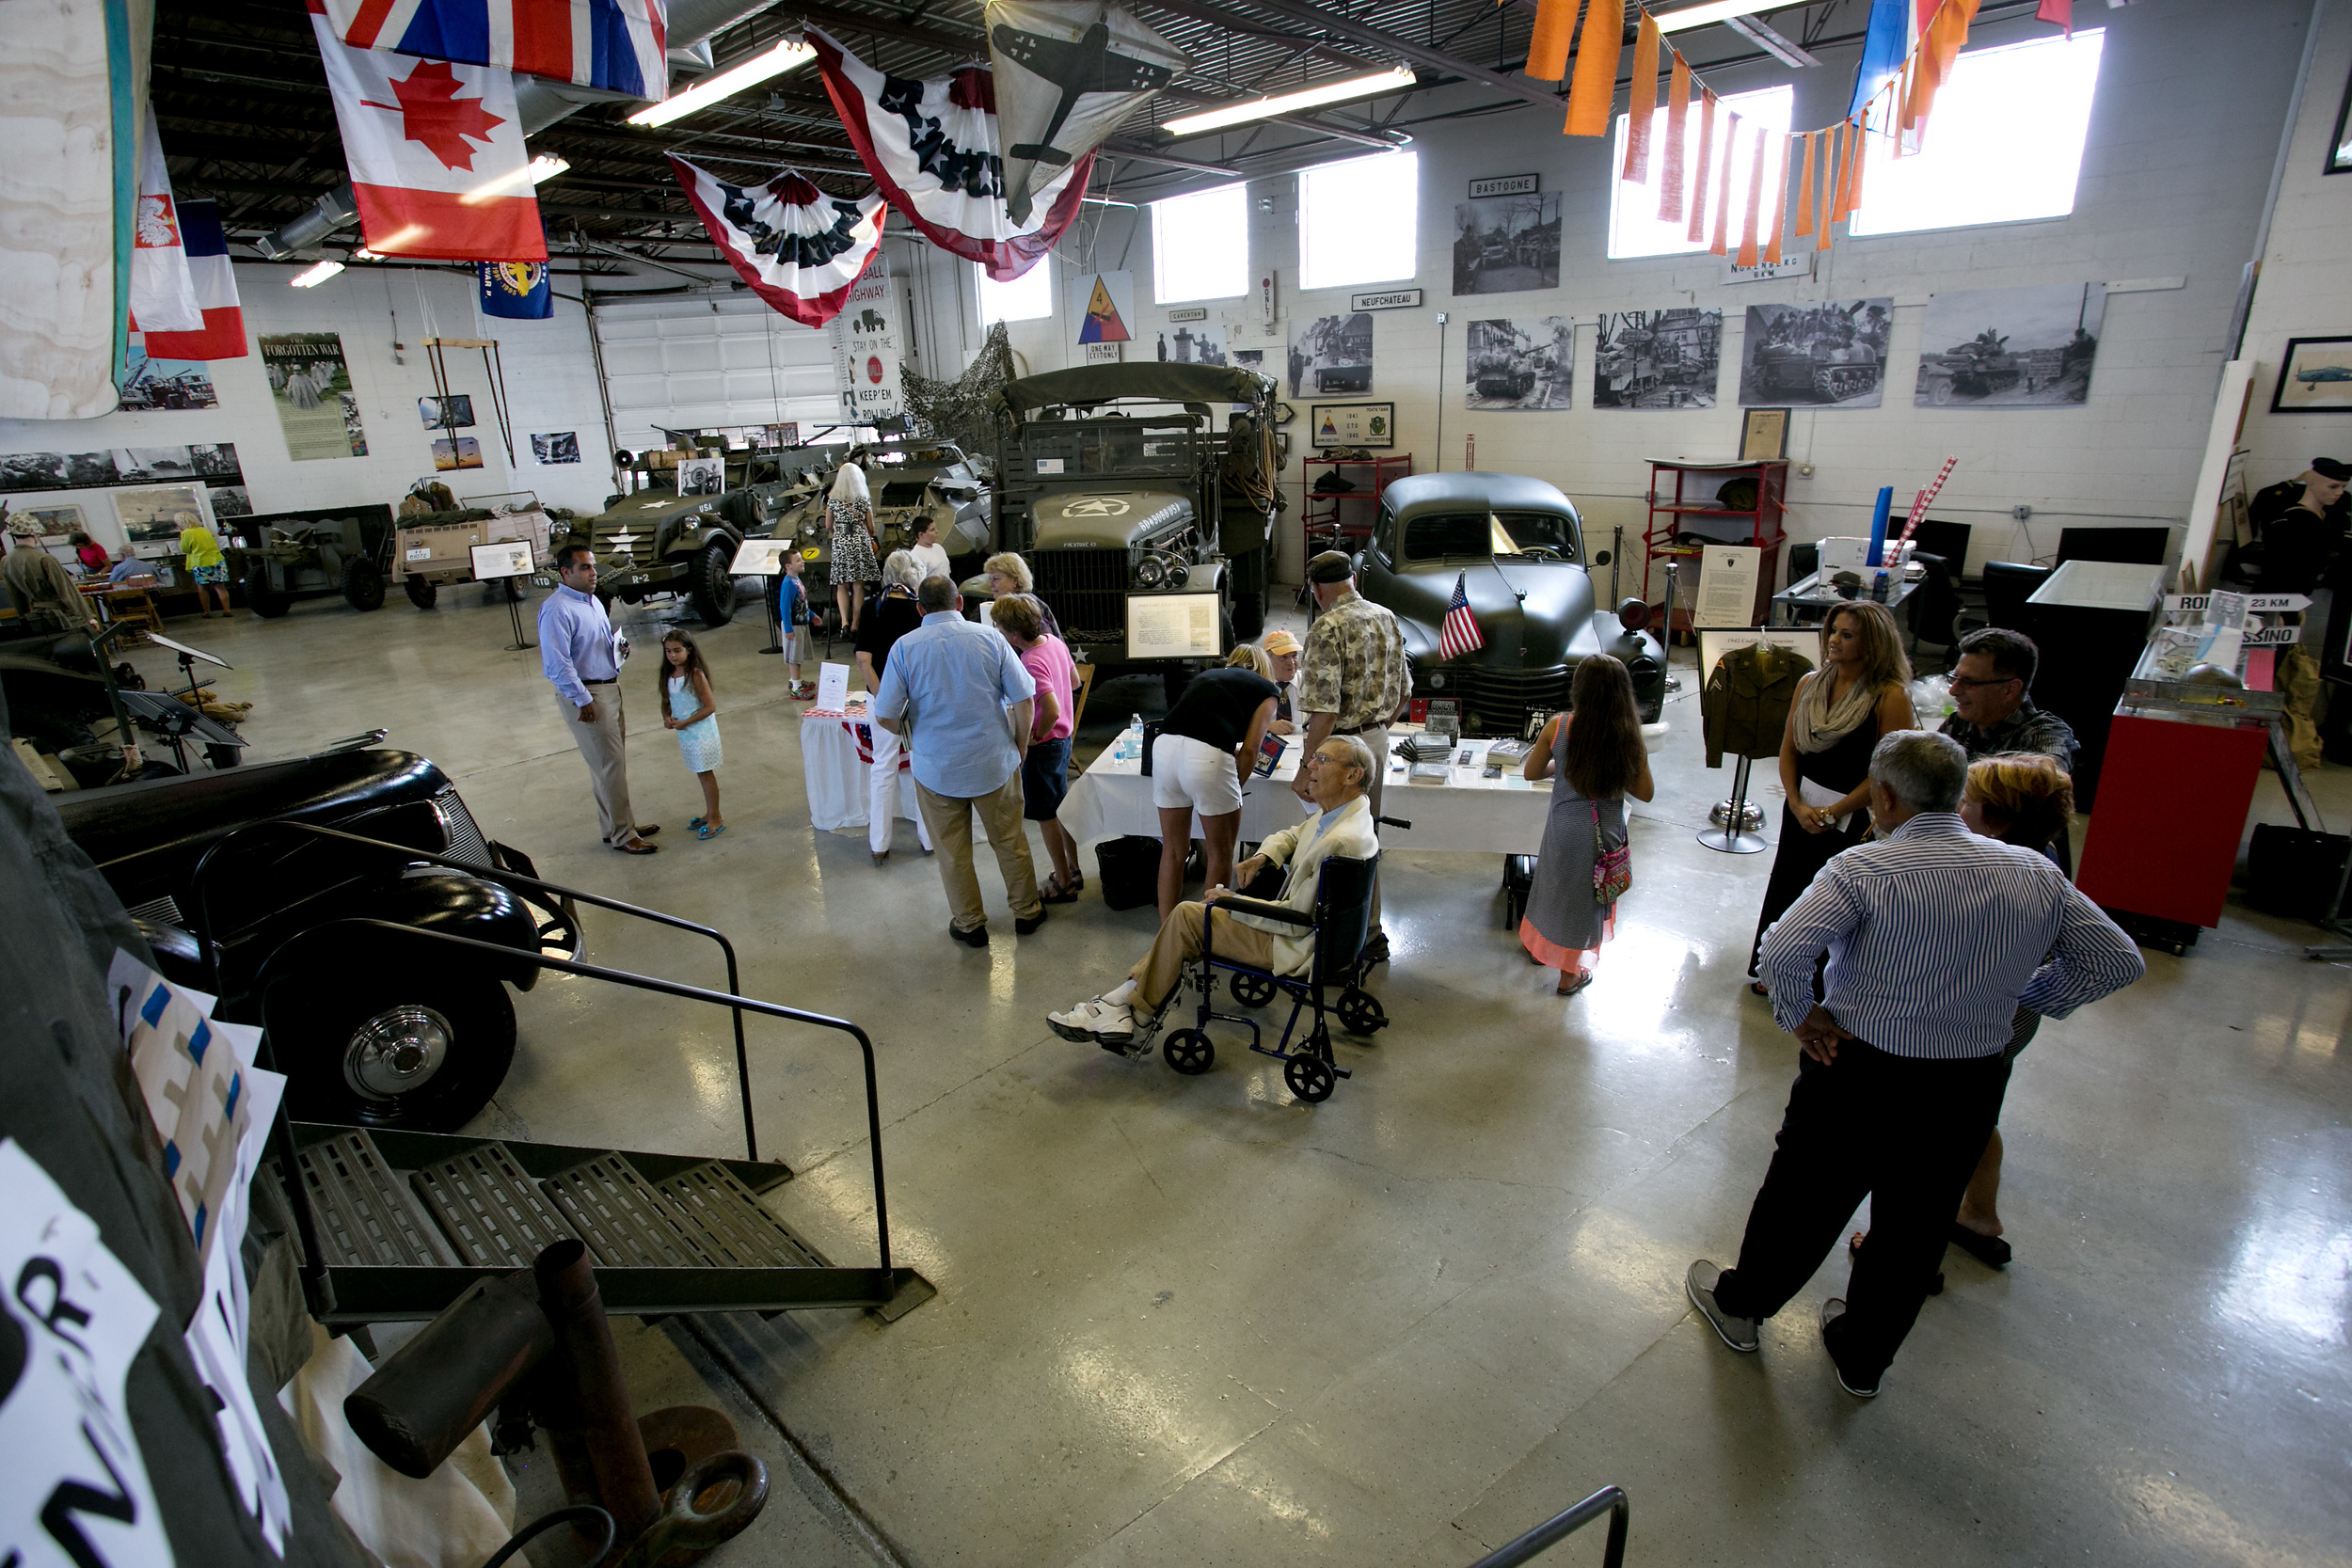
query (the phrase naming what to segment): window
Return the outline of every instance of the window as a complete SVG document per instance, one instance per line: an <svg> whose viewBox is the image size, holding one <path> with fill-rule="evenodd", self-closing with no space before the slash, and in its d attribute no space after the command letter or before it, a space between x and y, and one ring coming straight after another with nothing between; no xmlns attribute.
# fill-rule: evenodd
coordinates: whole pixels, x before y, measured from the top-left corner
<svg viewBox="0 0 2352 1568"><path fill-rule="evenodd" d="M1250 292L1246 187L1238 183L1152 203L1154 300L1158 304L1243 295Z"/></svg>
<svg viewBox="0 0 2352 1568"><path fill-rule="evenodd" d="M1399 151L1313 167L1299 175L1300 285L1306 289L1334 288L1412 277L1417 273L1418 154Z"/></svg>
<svg viewBox="0 0 2352 1568"><path fill-rule="evenodd" d="M1053 313L1050 258L1043 258L1020 277L1005 283L993 280L978 263L972 263L977 279L979 320L983 328L999 321L1011 322L1050 317Z"/></svg>
<svg viewBox="0 0 2352 1568"><path fill-rule="evenodd" d="M1695 95L1687 109L1683 217L1669 222L1659 219L1667 110L1661 106L1654 111L1648 180L1639 182L1613 181L1609 257L1619 260L1708 250L1714 228L1713 204L1722 188L1722 173L1726 157L1734 164L1726 234L1735 248L1742 235L1757 137L1768 133L1787 133L1793 109L1793 88L1786 86L1718 98L1714 144L1708 159L1706 235L1696 241L1688 237L1688 214L1696 201L1702 110ZM1618 115L1613 169L1623 169L1629 115ZM1767 141L1765 181L1768 197L1778 169L1779 146ZM1732 110L1740 116L1737 147L1730 145ZM1759 235L1770 233L1768 214L1760 223Z"/></svg>
<svg viewBox="0 0 2352 1568"><path fill-rule="evenodd" d="M1865 146L1864 204L1849 225L1853 235L1878 235L2064 216L2072 214L2103 46L2103 30L1963 53L1936 97L1920 152L1895 158L1890 138L1872 135Z"/></svg>

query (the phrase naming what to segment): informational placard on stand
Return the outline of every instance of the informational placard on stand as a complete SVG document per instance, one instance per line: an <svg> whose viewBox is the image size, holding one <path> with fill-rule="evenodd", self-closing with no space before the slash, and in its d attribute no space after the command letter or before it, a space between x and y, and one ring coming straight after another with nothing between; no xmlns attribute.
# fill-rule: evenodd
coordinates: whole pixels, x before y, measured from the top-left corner
<svg viewBox="0 0 2352 1568"><path fill-rule="evenodd" d="M1746 627L1756 620L1756 593L1762 551L1757 546L1708 545L1703 548L1700 578L1694 597L1692 624L1699 627Z"/></svg>
<svg viewBox="0 0 2352 1568"><path fill-rule="evenodd" d="M820 666L815 707L819 710L837 712L846 710L850 667L840 663L823 662Z"/></svg>
<svg viewBox="0 0 2352 1568"><path fill-rule="evenodd" d="M795 541L788 539L749 539L742 542L730 564L729 571L736 576L775 576L783 571L783 558L795 548Z"/></svg>
<svg viewBox="0 0 2352 1568"><path fill-rule="evenodd" d="M1128 657L1132 659L1215 657L1224 653L1219 637L1217 594L1133 594L1126 600Z"/></svg>
<svg viewBox="0 0 2352 1568"><path fill-rule="evenodd" d="M533 571L532 545L527 541L502 541L495 543L469 546L473 574L477 580L489 580L527 576Z"/></svg>

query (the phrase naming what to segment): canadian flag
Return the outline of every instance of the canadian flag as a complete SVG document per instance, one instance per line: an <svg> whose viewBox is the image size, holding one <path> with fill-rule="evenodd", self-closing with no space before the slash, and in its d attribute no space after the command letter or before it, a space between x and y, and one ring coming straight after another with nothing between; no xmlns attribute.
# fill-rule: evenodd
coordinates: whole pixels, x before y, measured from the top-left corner
<svg viewBox="0 0 2352 1568"><path fill-rule="evenodd" d="M146 113L129 288L130 327L135 331L195 331L203 328L203 317L194 291L180 222L151 103Z"/></svg>
<svg viewBox="0 0 2352 1568"><path fill-rule="evenodd" d="M347 46L337 39L321 0L307 0L333 99L366 246L376 254L460 261L546 261L547 252L510 71Z"/></svg>
<svg viewBox="0 0 2352 1568"><path fill-rule="evenodd" d="M190 199L177 209L196 300L201 310L201 330L171 333L151 330L145 334L144 347L151 359L207 361L248 356L239 297L224 231L214 201Z"/></svg>

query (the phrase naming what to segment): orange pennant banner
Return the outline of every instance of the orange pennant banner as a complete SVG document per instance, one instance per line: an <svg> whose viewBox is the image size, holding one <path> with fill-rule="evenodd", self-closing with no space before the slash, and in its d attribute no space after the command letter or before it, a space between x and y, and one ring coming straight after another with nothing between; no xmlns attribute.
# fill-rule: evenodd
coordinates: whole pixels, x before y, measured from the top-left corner
<svg viewBox="0 0 2352 1568"><path fill-rule="evenodd" d="M1769 243L1764 259L1768 263L1778 264L1783 259L1783 245L1788 189L1788 173L1794 139L1783 134L1780 137L1780 149L1772 201L1772 224Z"/></svg>
<svg viewBox="0 0 2352 1568"><path fill-rule="evenodd" d="M1815 230L1818 250L1828 250L1832 245L1832 230L1835 220L1835 190L1839 164L1839 127L1814 134L1822 146L1823 163L1816 185Z"/></svg>
<svg viewBox="0 0 2352 1568"><path fill-rule="evenodd" d="M1672 56L1659 209L1659 221L1669 223L1682 221L1686 173L1685 148L1691 77L1687 62L1677 52Z"/></svg>
<svg viewBox="0 0 2352 1568"><path fill-rule="evenodd" d="M1715 199L1710 253L1720 256L1728 255L1728 210L1732 188L1740 120L1737 112L1729 112L1721 166L1719 189Z"/></svg>
<svg viewBox="0 0 2352 1568"><path fill-rule="evenodd" d="M1565 74L1577 23L1579 0L1539 0L1524 73L1536 80L1559 82ZM1604 9L1609 0L1595 0Z"/></svg>
<svg viewBox="0 0 2352 1568"><path fill-rule="evenodd" d="M1636 182L1646 182L1649 174L1650 148L1658 97L1658 57L1662 35L1654 18L1643 12L1635 46L1629 89L1627 151L1622 179Z"/></svg>
<svg viewBox="0 0 2352 1568"><path fill-rule="evenodd" d="M1617 69L1623 43L1623 9L1616 0L1590 0L1578 47L1565 130L1568 135L1600 136L1610 130Z"/></svg>
<svg viewBox="0 0 2352 1568"><path fill-rule="evenodd" d="M1695 175L1688 214L1687 239L1703 243L1707 237L1705 223L1713 153L1717 98L1712 90L1702 88L1698 154Z"/></svg>
<svg viewBox="0 0 2352 1568"><path fill-rule="evenodd" d="M1747 206L1743 219L1740 243L1735 264L1753 268L1758 261L1759 219L1763 202L1766 152L1766 137L1759 130L1753 154Z"/></svg>
<svg viewBox="0 0 2352 1568"><path fill-rule="evenodd" d="M1794 233L1799 238L1814 233L1814 178L1817 133L1808 132L1793 138L1801 147L1800 154L1802 161L1797 206L1797 218Z"/></svg>

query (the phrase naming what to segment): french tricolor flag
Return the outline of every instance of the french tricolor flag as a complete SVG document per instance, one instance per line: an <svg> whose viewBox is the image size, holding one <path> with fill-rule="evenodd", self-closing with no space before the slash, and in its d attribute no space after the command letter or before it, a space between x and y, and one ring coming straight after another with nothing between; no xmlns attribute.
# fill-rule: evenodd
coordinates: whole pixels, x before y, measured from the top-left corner
<svg viewBox="0 0 2352 1568"><path fill-rule="evenodd" d="M501 69L659 101L667 94L666 0L323 0L336 36L345 44Z"/></svg>
<svg viewBox="0 0 2352 1568"><path fill-rule="evenodd" d="M248 353L240 302L222 226L214 201L190 199L177 204L179 227L197 303L202 310L203 327L197 331L149 331L144 334L144 349L151 359L215 360L247 356Z"/></svg>

